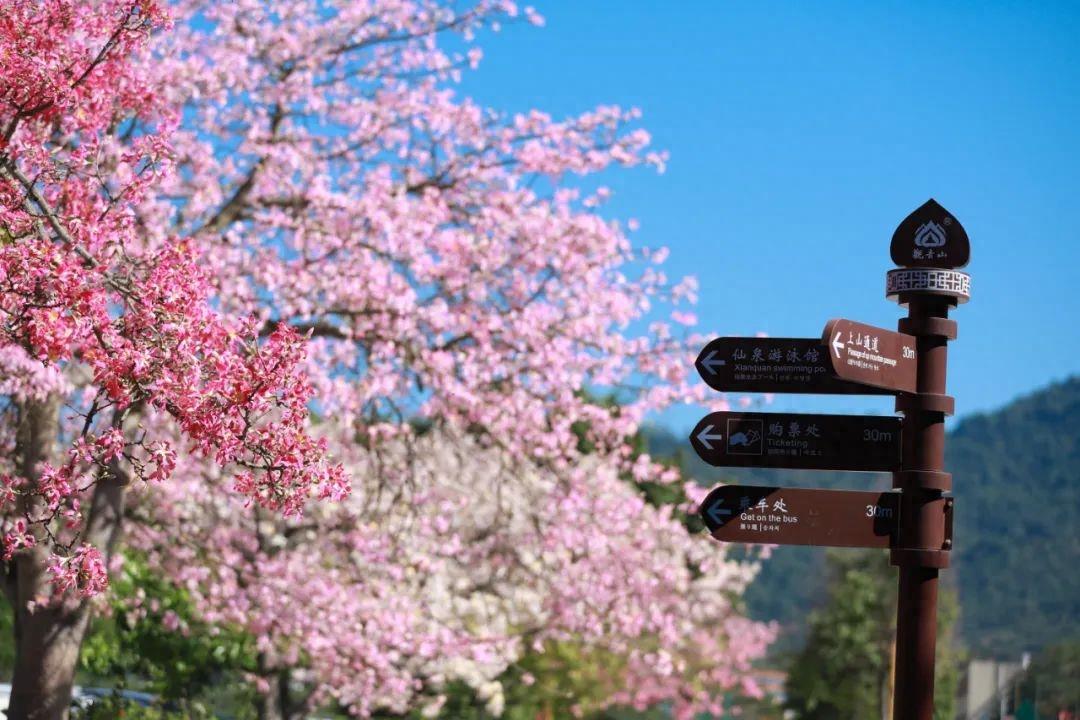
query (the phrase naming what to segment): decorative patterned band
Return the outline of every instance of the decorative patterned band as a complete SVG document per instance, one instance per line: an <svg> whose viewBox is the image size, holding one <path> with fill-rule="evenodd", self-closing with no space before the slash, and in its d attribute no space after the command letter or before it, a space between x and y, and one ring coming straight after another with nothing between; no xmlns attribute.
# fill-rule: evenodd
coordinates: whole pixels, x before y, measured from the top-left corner
<svg viewBox="0 0 1080 720"><path fill-rule="evenodd" d="M926 293L943 294L957 298L960 303L966 302L970 296L970 276L966 273L955 270L928 268L902 268L887 271L886 296L892 298L907 293Z"/></svg>

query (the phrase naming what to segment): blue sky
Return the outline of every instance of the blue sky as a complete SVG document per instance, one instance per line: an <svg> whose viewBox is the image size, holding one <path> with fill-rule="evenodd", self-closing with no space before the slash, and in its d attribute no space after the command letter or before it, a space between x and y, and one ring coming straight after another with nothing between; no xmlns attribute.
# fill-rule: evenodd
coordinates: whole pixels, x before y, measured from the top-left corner
<svg viewBox="0 0 1080 720"><path fill-rule="evenodd" d="M961 336L950 348L950 393L956 395L959 415L998 407L1018 395L1080 371L1080 329L1076 279L1080 247L1080 3L969 3L891 2L759 3L536 0L547 27L512 26L481 39L486 59L463 83L463 92L492 107L512 112L537 107L560 117L603 103L640 107L657 146L671 152L668 172L622 171L603 178L617 193L607 213L641 220L636 242L670 248L669 273L697 275L701 283L700 327L728 335L817 336L831 317L843 317L893 328L901 310L883 297L889 240L898 221L931 196L959 217L971 237L973 300L955 313ZM892 413L888 398L783 396L771 405L776 410ZM659 419L677 431L687 430L705 412L700 408L676 408Z"/></svg>

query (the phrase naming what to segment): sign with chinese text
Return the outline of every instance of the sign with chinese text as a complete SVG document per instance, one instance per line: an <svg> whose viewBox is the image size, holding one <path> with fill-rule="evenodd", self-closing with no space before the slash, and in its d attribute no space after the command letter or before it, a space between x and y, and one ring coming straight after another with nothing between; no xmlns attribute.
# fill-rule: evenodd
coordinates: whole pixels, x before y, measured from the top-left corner
<svg viewBox="0 0 1080 720"><path fill-rule="evenodd" d="M708 415L698 423L690 437L692 445L704 462L721 467L758 467L893 472L901 469L901 419L896 417L773 413L714 412Z"/></svg>
<svg viewBox="0 0 1080 720"><path fill-rule="evenodd" d="M904 267L929 267L952 269L965 266L969 260L970 250L968 236L959 221L934 200L930 199L901 222L894 233L890 248L891 258L895 264Z"/></svg>
<svg viewBox="0 0 1080 720"><path fill-rule="evenodd" d="M819 338L786 338L722 337L713 340L706 345L695 364L700 375L711 388L724 392L851 394L888 394L888 390L845 382L833 373L829 351Z"/></svg>
<svg viewBox="0 0 1080 720"><path fill-rule="evenodd" d="M727 485L713 489L701 504L699 511L713 537L721 541L736 542L879 548L889 548L896 536L900 518L900 494L893 492L875 492Z"/></svg>
<svg viewBox="0 0 1080 720"><path fill-rule="evenodd" d="M844 319L833 319L826 324L822 338L827 344L832 357L832 367L836 376L842 380L898 392L914 393L916 389L917 363L916 339L912 336Z"/></svg>

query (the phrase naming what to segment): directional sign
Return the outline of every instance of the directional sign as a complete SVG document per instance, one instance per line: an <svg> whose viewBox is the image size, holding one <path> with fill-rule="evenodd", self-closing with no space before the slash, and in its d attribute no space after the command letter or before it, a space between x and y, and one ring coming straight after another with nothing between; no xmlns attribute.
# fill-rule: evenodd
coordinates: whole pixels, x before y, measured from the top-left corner
<svg viewBox="0 0 1080 720"><path fill-rule="evenodd" d="M916 339L912 336L844 319L833 319L826 324L822 339L828 345L832 360L833 371L839 379L891 391L912 393L916 392L917 360Z"/></svg>
<svg viewBox="0 0 1080 720"><path fill-rule="evenodd" d="M905 267L929 267L951 269L965 266L969 260L970 250L968 237L962 225L944 208L931 198L903 220L894 233L891 244L891 257L897 265Z"/></svg>
<svg viewBox="0 0 1080 720"><path fill-rule="evenodd" d="M761 467L893 472L901 469L901 419L896 417L771 413L716 412L708 415L697 425L690 437L691 443L701 458L711 465L725 467Z"/></svg>
<svg viewBox="0 0 1080 720"><path fill-rule="evenodd" d="M852 394L889 394L887 390L846 382L837 378L833 372L828 350L819 338L787 338L721 337L709 342L698 357L696 365L700 375L711 388L725 392Z"/></svg>
<svg viewBox="0 0 1080 720"><path fill-rule="evenodd" d="M900 518L899 492L867 492L728 485L714 488L698 509L713 537L726 542L740 542L880 548L889 548L896 536Z"/></svg>

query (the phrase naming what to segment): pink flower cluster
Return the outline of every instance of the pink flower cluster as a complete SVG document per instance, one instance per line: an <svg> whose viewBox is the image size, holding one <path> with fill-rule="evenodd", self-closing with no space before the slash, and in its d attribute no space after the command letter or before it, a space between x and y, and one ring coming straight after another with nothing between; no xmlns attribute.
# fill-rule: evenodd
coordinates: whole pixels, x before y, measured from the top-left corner
<svg viewBox="0 0 1080 720"><path fill-rule="evenodd" d="M246 497L221 494L217 470L179 465L177 479L144 499L155 521L138 529L136 542L191 592L210 622L241 626L258 638L268 674L287 668L312 691L312 702L332 696L358 716L439 704L439 693L452 679L467 682L497 713L502 693L493 679L533 644L564 638L610 649L628 657L627 693L611 702L676 704L680 716L719 705L719 697L742 686L751 659L761 654L772 631L741 619L731 602L752 576L753 566L726 561L709 541L689 537L672 512L647 507L624 480L679 482L678 474L633 453L627 441L647 414L674 402L703 398L692 372L695 283L666 277L663 249L635 249L627 236L634 228L598 214L611 191L584 188L574 178L622 167L664 165L633 109L605 106L569 119L535 111L507 117L455 94L456 75L482 58L466 45L480 28L519 14L512 3L483 1L456 9L428 0L389 0L366 4L319 0L289 0L281 5L241 0L198 4L198 22L179 22L154 50L163 95L190 108L172 138L178 172L163 181L167 200L139 207L146 226L200 241L218 300L228 311L263 318L265 332L287 324L310 337L307 365L321 436L352 471L355 493L340 506L313 506L302 519L278 520L245 505ZM455 52L434 40L442 32L461 33ZM596 403L593 393L618 392L619 406Z"/></svg>
<svg viewBox="0 0 1080 720"><path fill-rule="evenodd" d="M53 576L54 586L59 593L71 590L83 597L90 597L104 591L108 584L107 572L103 558L99 550L89 545L82 545L68 558L53 556L53 560L48 569Z"/></svg>
<svg viewBox="0 0 1080 720"><path fill-rule="evenodd" d="M24 369L0 389L22 407L64 394L66 455L18 481L13 463L0 459L7 560L48 541L55 588L82 597L105 587L104 557L84 542L81 506L104 476L125 473L154 482L132 484L137 518L125 536L190 595L207 623L244 629L257 640L264 677L288 670L310 693L310 704L333 698L357 716L439 707L448 682L465 681L496 715L503 701L496 678L525 652L560 639L616 652L626 659L625 688L609 700L637 705L669 702L679 717L723 709L720 698L741 687L772 631L741 618L733 602L755 570L687 532L674 511L647 506L629 481L679 483L678 473L634 452L629 440L647 415L674 402L703 399L692 373L695 283L666 277L663 249L634 248L628 234L636 228L599 214L611 191L577 178L632 166L664 167L634 109L606 106L566 119L534 111L507 117L457 94L454 81L482 58L471 42L478 31L518 17L540 25L536 11L501 0L452 5L434 0L175 0L175 26L153 0L0 0L0 363ZM2 417L0 447L14 448L13 417ZM596 393L612 393L620 403L597 403Z"/></svg>
<svg viewBox="0 0 1080 720"><path fill-rule="evenodd" d="M93 130L106 128L116 117L117 108L136 113L153 107L152 90L146 83L144 74L129 62L129 55L143 45L151 31L168 25L169 19L162 3L152 0L97 0L91 3L72 0L4 0L0 20L0 116L5 133L0 138L0 152L8 142L19 144L11 135L10 124L14 116L40 126L58 124L63 131L76 127Z"/></svg>
<svg viewBox="0 0 1080 720"><path fill-rule="evenodd" d="M221 311L201 247L186 239L146 232L138 209L154 202L160 185L174 169L169 139L178 115L146 69L151 32L169 27L164 7L152 0L50 1L4 0L0 5L0 317L0 360L20 372L5 377L0 388L18 404L39 403L61 393L74 414L63 434L72 444L66 460L56 465L46 462L9 497L2 510L30 525L4 545L5 556L47 536L59 543L51 568L69 573L55 582L87 595L103 587L90 549L65 557L81 535L81 504L99 477L127 463L136 476L163 482L176 464L176 441L239 471L234 484L259 504L297 514L311 493L340 498L349 491L342 469L328 460L326 444L307 433L312 386L305 376L306 354L303 338L286 324L263 339L259 322ZM171 415L180 436L152 439L124 418L157 408Z"/></svg>
<svg viewBox="0 0 1080 720"><path fill-rule="evenodd" d="M36 545L36 537L28 531L28 525L25 520L19 519L11 523L11 528L3 535L3 544L2 557L5 562L10 561L13 555L20 550L32 548Z"/></svg>
<svg viewBox="0 0 1080 720"><path fill-rule="evenodd" d="M380 710L399 712L437 701L450 681L463 681L497 706L503 691L493 679L528 651L542 650L549 640L576 642L624 655L627 666L611 702L640 706L669 702L681 719L708 707L720 713L726 693L753 691L746 674L774 635L774 628L743 619L733 601L754 575L754 565L729 559L709 538L688 536L673 509L645 504L607 458L590 457L565 478L462 437L435 431L409 442L387 441L377 451L355 454L350 468L360 483L345 504L313 506L303 518L281 520L202 480L194 464L177 475L186 478L138 496L136 510L152 520L133 529L132 542L190 592L204 620L218 626L243 628L256 638L268 676L287 668L310 692L311 703L334 699L362 718Z"/></svg>

